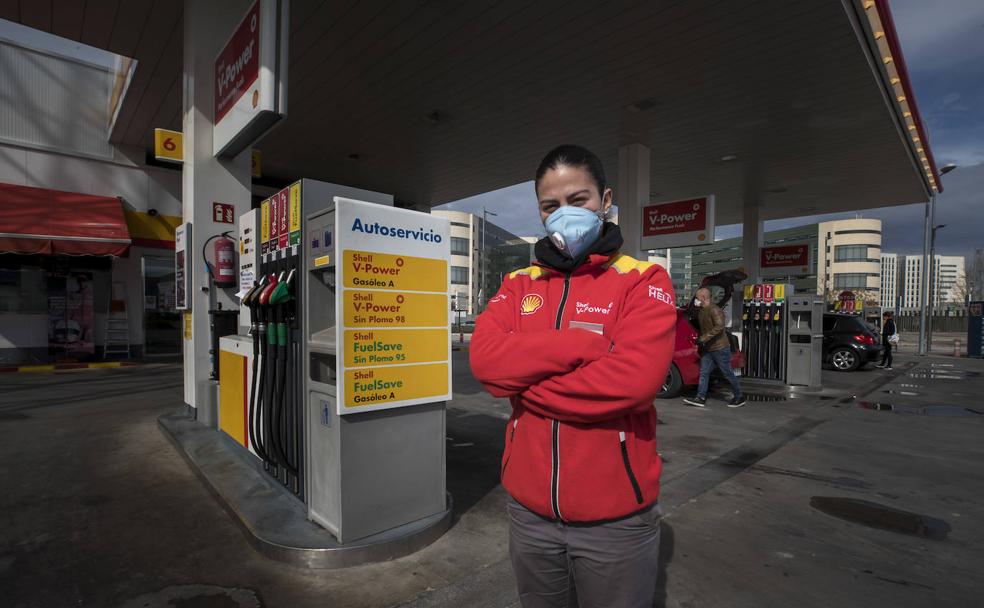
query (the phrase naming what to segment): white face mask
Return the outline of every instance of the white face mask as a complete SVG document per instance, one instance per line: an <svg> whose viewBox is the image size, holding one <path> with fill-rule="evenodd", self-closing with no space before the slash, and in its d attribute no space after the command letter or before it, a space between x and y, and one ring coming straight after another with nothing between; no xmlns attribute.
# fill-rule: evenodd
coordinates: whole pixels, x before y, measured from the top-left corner
<svg viewBox="0 0 984 608"><path fill-rule="evenodd" d="M695 306L700 307L702 304L702 302L697 298L694 299L694 304Z"/></svg>
<svg viewBox="0 0 984 608"><path fill-rule="evenodd" d="M544 221L544 225L551 240L558 250L575 259L591 246L600 236L604 219L604 212L592 211L581 207L569 206L563 206L551 213Z"/></svg>

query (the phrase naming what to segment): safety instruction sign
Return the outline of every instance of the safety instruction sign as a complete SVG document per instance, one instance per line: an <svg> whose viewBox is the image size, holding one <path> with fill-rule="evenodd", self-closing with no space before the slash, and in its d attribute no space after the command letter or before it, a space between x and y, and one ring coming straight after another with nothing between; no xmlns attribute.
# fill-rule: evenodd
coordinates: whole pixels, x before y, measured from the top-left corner
<svg viewBox="0 0 984 608"><path fill-rule="evenodd" d="M338 359L338 415L451 400L449 267L450 261L450 224L448 220L422 213L336 197L335 234L338 255L336 304L340 319L337 329Z"/></svg>

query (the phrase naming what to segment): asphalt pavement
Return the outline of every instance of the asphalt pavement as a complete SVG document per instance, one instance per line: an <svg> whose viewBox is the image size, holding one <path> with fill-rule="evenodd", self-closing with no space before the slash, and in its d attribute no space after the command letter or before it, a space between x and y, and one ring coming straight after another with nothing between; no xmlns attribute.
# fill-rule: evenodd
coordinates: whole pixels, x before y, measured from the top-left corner
<svg viewBox="0 0 984 608"><path fill-rule="evenodd" d="M979 564L984 560L984 454L983 361L940 357L918 358L902 354L891 372L870 368L848 374L825 371L823 391L786 396L755 390L745 408L726 409L722 395L713 395L706 410L685 406L678 400L658 401L660 450L666 462L661 500L665 511L658 605L678 607L729 606L980 606ZM469 373L466 352L454 353L454 398L447 415L448 488L455 500L455 526L439 540L419 553L394 561L339 570L304 570L261 557L158 429L157 416L181 410L181 368L171 365L4 376L0 399L0 588L3 606L184 606L386 607L391 606L503 607L517 605L514 581L506 559L505 494L498 482L498 465L508 404L485 394Z"/></svg>

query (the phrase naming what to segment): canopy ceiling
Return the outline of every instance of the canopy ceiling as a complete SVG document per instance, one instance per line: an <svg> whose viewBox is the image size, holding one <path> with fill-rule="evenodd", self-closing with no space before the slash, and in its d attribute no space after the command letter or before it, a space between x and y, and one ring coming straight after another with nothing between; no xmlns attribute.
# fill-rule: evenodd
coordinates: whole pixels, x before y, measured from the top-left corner
<svg viewBox="0 0 984 608"><path fill-rule="evenodd" d="M790 2L713 0L617 2L570 0L479 2L376 2L292 0L288 118L257 145L263 152L264 174L287 180L306 176L392 193L400 200L432 206L528 180L545 151L562 142L581 143L601 155L614 183L619 145L641 142L652 149L652 199L667 200L711 193L717 195L718 223L740 222L743 204L759 204L763 220L925 201L929 186L893 95L862 1ZM139 60L112 139L151 148L153 127L180 129L182 22L180 1L5 2L0 16Z"/></svg>

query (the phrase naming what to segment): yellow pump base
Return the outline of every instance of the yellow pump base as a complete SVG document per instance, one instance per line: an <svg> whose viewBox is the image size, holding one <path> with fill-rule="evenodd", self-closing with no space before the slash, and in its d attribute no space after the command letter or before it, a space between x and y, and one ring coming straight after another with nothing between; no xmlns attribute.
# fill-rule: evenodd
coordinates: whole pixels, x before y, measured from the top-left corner
<svg viewBox="0 0 984 608"><path fill-rule="evenodd" d="M247 429L250 386L252 379L252 365L253 353L252 338L244 336L228 336L220 338L219 367L219 429L249 450L250 448Z"/></svg>

